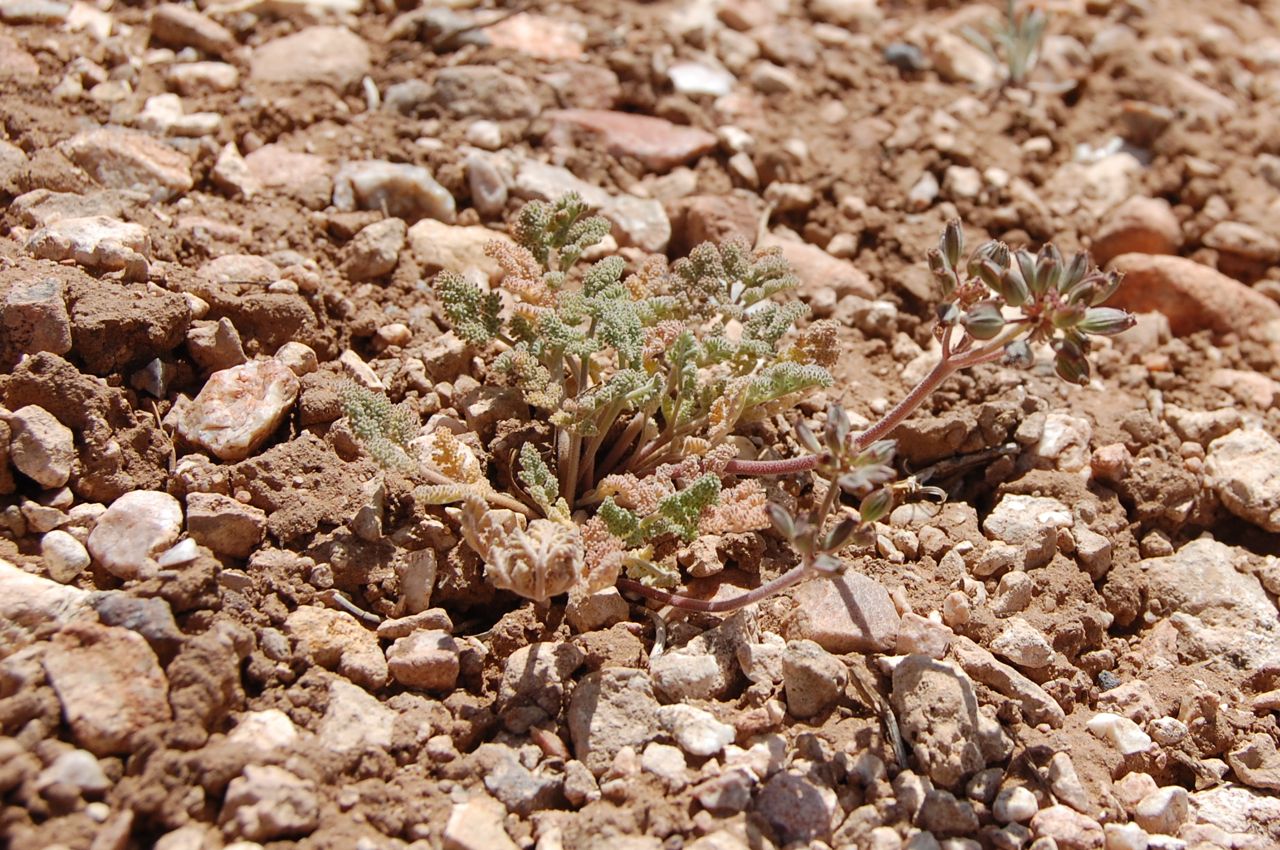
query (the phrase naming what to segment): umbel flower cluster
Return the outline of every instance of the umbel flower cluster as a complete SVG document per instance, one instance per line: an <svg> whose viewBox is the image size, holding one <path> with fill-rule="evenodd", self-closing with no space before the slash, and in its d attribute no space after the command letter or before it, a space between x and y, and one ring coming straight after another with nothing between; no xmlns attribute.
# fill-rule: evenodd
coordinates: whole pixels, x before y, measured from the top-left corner
<svg viewBox="0 0 1280 850"><path fill-rule="evenodd" d="M417 497L426 504L464 503L457 515L465 540L484 560L489 581L542 603L564 592L583 594L614 585L677 607L719 612L750 604L815 575L833 575L846 567L840 550L873 539L874 524L890 512L901 486L894 482L894 443L884 438L955 371L994 360L1028 366L1037 343L1052 347L1057 374L1074 383L1088 383L1089 337L1120 332L1134 323L1128 312L1100 306L1119 286L1119 275L1100 272L1083 252L1066 261L1051 244L1034 254L986 241L966 257L959 223L950 223L928 261L942 291L936 328L940 360L899 403L859 434L838 404L828 410L821 436L797 423L796 438L807 454L778 460L739 460L733 436L752 419L784 411L814 388L829 386L837 353L836 326L825 321L796 330L806 306L779 298L798 282L778 252L752 252L739 243L701 245L672 265L653 257L629 275L620 256L582 261L610 229L573 194L552 203L533 202L522 208L510 230L515 241L492 241L486 250L506 272L499 291L487 291L459 274L441 273L434 284L454 333L481 348L551 432L521 444L508 487L497 489L464 436L442 428L418 437L405 409L354 385L343 396L352 429L376 459L420 479ZM797 555L796 567L735 599L699 600L671 590L680 580L675 551L702 535L770 529ZM815 484L809 507L798 515L768 502L759 477L811 473ZM856 512L842 504L845 496L858 502Z"/></svg>

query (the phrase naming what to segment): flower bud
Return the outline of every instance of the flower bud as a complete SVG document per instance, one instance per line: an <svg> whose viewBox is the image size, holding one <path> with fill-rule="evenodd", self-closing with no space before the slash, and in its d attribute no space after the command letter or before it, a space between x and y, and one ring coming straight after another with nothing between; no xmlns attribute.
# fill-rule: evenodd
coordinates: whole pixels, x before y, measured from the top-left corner
<svg viewBox="0 0 1280 850"><path fill-rule="evenodd" d="M953 325L960 317L960 312L958 306L953 302L948 301L937 304L935 309L938 320L941 325Z"/></svg>
<svg viewBox="0 0 1280 850"><path fill-rule="evenodd" d="M1123 272L1112 270L1105 273L1105 280L1095 293L1091 306L1097 306L1108 300L1118 290L1123 278Z"/></svg>
<svg viewBox="0 0 1280 850"><path fill-rule="evenodd" d="M1035 256L1023 249L1015 253L1016 265L1031 295L1038 297L1046 291L1040 280Z"/></svg>
<svg viewBox="0 0 1280 850"><path fill-rule="evenodd" d="M780 536L789 541L794 539L796 535L796 529L794 521L789 512L780 505L771 502L766 505L766 511L774 529Z"/></svg>
<svg viewBox="0 0 1280 850"><path fill-rule="evenodd" d="M961 254L963 250L963 235L959 220L952 220L947 223L940 241L940 250L949 268L953 269L959 266Z"/></svg>
<svg viewBox="0 0 1280 850"><path fill-rule="evenodd" d="M1080 331L1087 334L1108 335L1118 334L1134 326L1136 319L1132 314L1118 308L1102 307L1090 307L1085 313L1082 319L1076 324L1076 328Z"/></svg>
<svg viewBox="0 0 1280 850"><path fill-rule="evenodd" d="M932 273L940 278L949 277L951 273L951 269L948 265L945 257L940 248L936 248L930 250L927 254L927 259L928 265Z"/></svg>
<svg viewBox="0 0 1280 850"><path fill-rule="evenodd" d="M1005 322L998 306L992 301L983 301L973 306L961 319L961 323L969 334L976 339L983 340L990 340L997 336L1003 329Z"/></svg>
<svg viewBox="0 0 1280 850"><path fill-rule="evenodd" d="M970 274L980 279L990 289L997 294L1002 294L1001 287L1001 281L1002 269L992 260L988 258L982 258L970 264Z"/></svg>
<svg viewBox="0 0 1280 850"><path fill-rule="evenodd" d="M845 515L830 531L823 540L821 548L827 552L834 552L843 547L851 538L858 525L858 519L850 515Z"/></svg>
<svg viewBox="0 0 1280 850"><path fill-rule="evenodd" d="M1090 379L1090 367L1087 358L1079 351L1070 351L1064 348L1058 352L1055 358L1055 371L1059 377L1068 382L1082 386L1088 384Z"/></svg>
<svg viewBox="0 0 1280 850"><path fill-rule="evenodd" d="M862 522L868 524L876 522L888 514L893 506L893 492L888 488L882 488L872 492L862 500L859 511Z"/></svg>
<svg viewBox="0 0 1280 850"><path fill-rule="evenodd" d="M1021 272L1017 268L1009 267L1002 276L1000 280L1000 293L1007 304L1013 307L1020 307L1030 299L1030 293Z"/></svg>
<svg viewBox="0 0 1280 850"><path fill-rule="evenodd" d="M1065 291L1069 290L1085 278L1088 273L1091 262L1090 255L1084 251L1076 251L1064 271L1060 288Z"/></svg>
<svg viewBox="0 0 1280 850"><path fill-rule="evenodd" d="M814 454L820 454L822 450L822 446L810 428L803 422L798 422L795 427L795 431L797 438L803 447L808 451Z"/></svg>
<svg viewBox="0 0 1280 850"><path fill-rule="evenodd" d="M1074 328L1085 316L1086 307L1082 304L1069 304L1054 311L1052 315L1052 322L1055 328L1063 330Z"/></svg>
<svg viewBox="0 0 1280 850"><path fill-rule="evenodd" d="M891 463L896 451L896 440L888 439L883 439L875 442L862 451L858 459L860 463L879 465L886 465Z"/></svg>

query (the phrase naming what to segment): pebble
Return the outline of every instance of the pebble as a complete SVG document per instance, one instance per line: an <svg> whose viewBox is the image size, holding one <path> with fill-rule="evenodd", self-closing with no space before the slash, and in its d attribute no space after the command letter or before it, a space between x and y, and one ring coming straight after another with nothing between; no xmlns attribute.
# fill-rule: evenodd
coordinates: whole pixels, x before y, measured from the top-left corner
<svg viewBox="0 0 1280 850"><path fill-rule="evenodd" d="M146 280L148 275L148 258L151 252L149 230L144 226L104 216L59 219L37 230L27 239L24 247L33 257L58 261L71 260L88 269L98 271L124 271L126 280Z"/></svg>
<svg viewBox="0 0 1280 850"><path fill-rule="evenodd" d="M233 64L211 61L201 61L173 64L166 72L166 83L181 95L187 97L217 92L227 92L235 90L240 80L239 70Z"/></svg>
<svg viewBox="0 0 1280 850"><path fill-rule="evenodd" d="M1025 568L1033 569L1049 563L1057 549L1058 529L1070 527L1074 522L1070 508L1053 498L1011 494L1006 494L982 523L982 529L988 537L1019 548L1023 551Z"/></svg>
<svg viewBox="0 0 1280 850"><path fill-rule="evenodd" d="M678 62L669 67L667 72L675 91L682 94L720 96L728 94L736 82L734 75L724 69L697 62Z"/></svg>
<svg viewBox="0 0 1280 850"><path fill-rule="evenodd" d="M165 3L156 7L151 16L151 36L154 41L176 48L192 47L211 55L228 55L235 50L237 43L234 35L220 24L194 9L174 3Z"/></svg>
<svg viewBox="0 0 1280 850"><path fill-rule="evenodd" d="M688 769L683 752L677 747L651 741L645 748L641 756L641 766L644 771L658 777L671 792L678 792L688 783Z"/></svg>
<svg viewBox="0 0 1280 850"><path fill-rule="evenodd" d="M1111 267L1125 274L1124 282L1107 304L1137 312L1159 311L1168 317L1172 332L1178 336L1187 336L1201 330L1210 330L1217 334L1234 333L1244 338L1255 337L1267 323L1280 317L1280 305L1244 284L1213 269L1186 258L1131 253L1118 256L1111 263Z"/></svg>
<svg viewBox="0 0 1280 850"><path fill-rule="evenodd" d="M528 817L534 810L550 808L555 805L561 795L564 783L563 778L553 773L540 770L534 771L522 764L518 750L504 744L484 743L476 750L473 760L478 773L483 775L485 788L499 800L509 811L522 817Z"/></svg>
<svg viewBox="0 0 1280 850"><path fill-rule="evenodd" d="M645 671L623 668L607 668L584 676L574 689L567 716L575 754L595 775L600 775L607 769L619 750L625 746L640 748L658 735L660 727L658 717L659 706L654 694L651 680Z"/></svg>
<svg viewBox="0 0 1280 850"><path fill-rule="evenodd" d="M239 718L235 726L227 735L227 742L243 745L265 752L290 749L299 739L299 731L289 716L279 709L268 709L247 712Z"/></svg>
<svg viewBox="0 0 1280 850"><path fill-rule="evenodd" d="M363 39L343 26L312 26L266 43L254 49L250 64L249 82L255 83L304 85L311 84L327 85L341 92L356 85L371 69L370 49Z"/></svg>
<svg viewBox="0 0 1280 850"><path fill-rule="evenodd" d="M418 264L429 270L442 270L480 278L482 282L492 285L500 281L504 273L500 264L486 253L486 245L494 241L507 245L513 244L510 239L483 226L454 226L428 218L417 222L407 229L408 244Z"/></svg>
<svg viewBox="0 0 1280 850"><path fill-rule="evenodd" d="M959 635L952 641L952 655L968 675L999 692L1020 702L1024 714L1031 723L1045 723L1054 728L1061 728L1066 718L1061 706L1038 685L1012 667L997 660L992 653L965 637Z"/></svg>
<svg viewBox="0 0 1280 850"><path fill-rule="evenodd" d="M970 200L977 198L981 191L983 183L981 174L976 168L953 165L947 167L944 173L941 189L946 196L953 199Z"/></svg>
<svg viewBox="0 0 1280 850"><path fill-rule="evenodd" d="M1012 570L1001 577L990 603L991 611L1002 618L1026 609L1032 600L1035 588L1035 581L1026 572L1019 570ZM976 569L973 574L980 575Z"/></svg>
<svg viewBox="0 0 1280 850"><path fill-rule="evenodd" d="M302 606L289 614L285 621L285 632L297 642L299 653L327 669L334 669L360 686L372 690L381 689L387 682L389 673L387 660L380 647L376 634L363 626L352 615L345 612L313 606Z"/></svg>
<svg viewBox="0 0 1280 850"><path fill-rule="evenodd" d="M790 640L813 640L827 651L838 655L852 652L885 651L895 645L900 618L891 598L883 586L875 580L851 570L831 579L817 579L801 585L794 595L795 606L785 634Z"/></svg>
<svg viewBox="0 0 1280 850"><path fill-rule="evenodd" d="M1146 832L1136 823L1119 824L1114 822L1103 825L1105 845L1106 850L1147 850L1149 843L1149 838Z"/></svg>
<svg viewBox="0 0 1280 850"><path fill-rule="evenodd" d="M386 656L391 676L399 683L408 687L439 691L451 691L455 686L460 668L459 647L449 632L433 630L419 630L397 640L387 649Z"/></svg>
<svg viewBox="0 0 1280 850"><path fill-rule="evenodd" d="M90 555L83 544L69 533L61 530L51 530L41 537L41 552L46 569L53 580L65 584L74 581L91 563Z"/></svg>
<svg viewBox="0 0 1280 850"><path fill-rule="evenodd" d="M63 153L104 187L110 189L139 189L163 200L184 194L192 188L191 163L185 155L140 131L118 128L102 128L81 132L59 146Z"/></svg>
<svg viewBox="0 0 1280 850"><path fill-rule="evenodd" d="M516 194L525 198L551 201L570 191L578 193L586 203L613 224L615 237L623 246L632 245L651 253L665 253L672 234L671 223L661 201L624 194L612 195L599 187L578 178L568 169L529 159L520 161L513 187Z"/></svg>
<svg viewBox="0 0 1280 850"><path fill-rule="evenodd" d="M580 596L572 595L566 607L566 619L576 633L585 634L609 628L628 619L630 609L627 602L616 588L609 588L598 592Z"/></svg>
<svg viewBox="0 0 1280 850"><path fill-rule="evenodd" d="M181 96L171 93L162 93L148 98L134 123L141 128L156 134L195 138L216 134L221 125L221 114L213 112L201 112L187 113Z"/></svg>
<svg viewBox="0 0 1280 850"><path fill-rule="evenodd" d="M328 706L316 733L321 745L328 750L339 753L362 752L366 750L387 751L391 746L397 713L363 688L344 679L335 677L330 683L328 691Z"/></svg>
<svg viewBox="0 0 1280 850"><path fill-rule="evenodd" d="M789 641L782 656L782 675L788 709L791 715L800 719L807 719L825 712L837 703L848 680L848 674L844 663L811 640Z"/></svg>
<svg viewBox="0 0 1280 850"><path fill-rule="evenodd" d="M1168 835L1177 835L1180 828L1189 818L1189 796L1187 790L1179 786L1166 786L1144 797L1137 805L1133 813L1135 822L1147 832Z"/></svg>
<svg viewBox="0 0 1280 850"><path fill-rule="evenodd" d="M239 334L231 320L225 316L217 321L198 320L192 322L187 331L186 347L193 360L206 372L210 373L242 364L247 361Z"/></svg>
<svg viewBox="0 0 1280 850"><path fill-rule="evenodd" d="M389 216L415 223L426 217L452 224L456 217L456 207L452 195L434 179L430 171L425 167L404 163L395 163L382 160L367 160L344 164L334 177L333 204L338 210L380 210Z"/></svg>
<svg viewBox="0 0 1280 850"><path fill-rule="evenodd" d="M1002 82L1002 72L990 56L958 34L946 30L935 33L929 47L929 58L936 71L946 82L971 84L977 90L991 90Z"/></svg>
<svg viewBox="0 0 1280 850"><path fill-rule="evenodd" d="M1269 532L1280 532L1280 441L1262 428L1245 428L1227 434L1209 443L1204 470L1211 485L1231 513Z"/></svg>
<svg viewBox="0 0 1280 850"><path fill-rule="evenodd" d="M36 777L35 785L37 789L43 789L57 783L75 788L82 796L102 794L110 788L112 783L105 773L98 759L90 752L80 749L71 749L62 753Z"/></svg>
<svg viewBox="0 0 1280 850"><path fill-rule="evenodd" d="M778 772L767 782L756 797L756 811L767 820L783 843L809 842L829 836L835 819L841 812L835 790L824 784L816 783L805 776L790 772Z"/></svg>
<svg viewBox="0 0 1280 850"><path fill-rule="evenodd" d="M11 368L23 354L35 354L44 350L61 356L71 350L72 342L70 317L64 299L65 293L63 284L56 278L49 277L25 281L15 281L0 302L0 367Z"/></svg>
<svg viewBox="0 0 1280 850"><path fill-rule="evenodd" d="M37 24L54 25L65 23L71 10L70 4L48 0L11 0L0 6L0 20L11 25Z"/></svg>
<svg viewBox="0 0 1280 850"><path fill-rule="evenodd" d="M1176 253L1182 242L1180 224L1166 199L1133 196L1114 207L1104 215L1090 249L1094 262L1103 267L1113 258L1123 254L1132 253L1155 255L1171 255Z"/></svg>
<svg viewBox="0 0 1280 850"><path fill-rule="evenodd" d="M1131 755L1147 751L1152 747L1152 740L1136 723L1126 717L1108 712L1098 712L1087 722L1086 727L1095 735L1110 742L1122 755Z"/></svg>
<svg viewBox="0 0 1280 850"><path fill-rule="evenodd" d="M519 846L511 839L503 824L507 809L500 803L487 795L481 794L463 802L454 804L443 832L444 850L519 850Z"/></svg>
<svg viewBox="0 0 1280 850"><path fill-rule="evenodd" d="M155 558L178 540L183 524L183 512L180 503L170 494L158 491L131 491L116 499L98 519L88 539L87 545L95 560L112 575L125 580L150 577L158 568Z"/></svg>
<svg viewBox="0 0 1280 850"><path fill-rule="evenodd" d="M171 719L167 682L154 653L143 637L130 630L85 622L67 624L54 636L43 656L45 672L61 703L63 714L77 742L97 756L127 753L134 749L139 734L155 724L168 724Z"/></svg>
<svg viewBox="0 0 1280 850"><path fill-rule="evenodd" d="M465 162L469 189L473 205L482 218L488 219L500 216L507 205L509 176L489 157L476 152L468 153Z"/></svg>
<svg viewBox="0 0 1280 850"><path fill-rule="evenodd" d="M943 658L954 635L952 630L941 622L910 612L902 614L894 652L899 655L920 654L936 659Z"/></svg>
<svg viewBox="0 0 1280 850"><path fill-rule="evenodd" d="M676 742L683 751L694 757L708 757L717 755L736 738L734 726L717 720L709 711L682 703L662 706L658 710L658 720L662 727Z"/></svg>
<svg viewBox="0 0 1280 850"><path fill-rule="evenodd" d="M320 824L320 805L315 783L301 778L282 767L271 765L251 765L246 766L242 774L228 782L219 820L225 831L233 836L259 842L307 836Z"/></svg>
<svg viewBox="0 0 1280 850"><path fill-rule="evenodd" d="M188 533L197 542L219 555L240 559L246 559L264 539L267 525L267 514L260 509L219 493L189 493L186 500Z"/></svg>
<svg viewBox="0 0 1280 850"><path fill-rule="evenodd" d="M1055 657L1055 652L1046 637L1037 629L1021 618L1012 616L1007 622L1005 627L990 644L990 649L996 654L1005 658L1017 666L1032 669L1039 669L1050 665Z"/></svg>
<svg viewBox="0 0 1280 850"><path fill-rule="evenodd" d="M1094 819L1079 813L1069 807L1061 805L1053 805L1038 811L1031 821L1031 829L1036 836L1052 838L1057 844L1058 850L1098 850L1104 846L1105 838L1102 826Z"/></svg>
<svg viewBox="0 0 1280 850"><path fill-rule="evenodd" d="M6 416L10 431L9 458L15 468L45 489L55 489L67 485L76 456L73 432L47 411L37 405L27 405Z"/></svg>
<svg viewBox="0 0 1280 850"><path fill-rule="evenodd" d="M351 281L364 281L379 278L391 273L398 263L399 254L405 243L408 230L405 220L392 217L369 225L360 230L348 245L342 269Z"/></svg>
<svg viewBox="0 0 1280 850"><path fill-rule="evenodd" d="M0 558L0 617L26 631L46 628L51 624L62 625L87 616L92 618L89 594L75 587L64 585L23 570Z"/></svg>
<svg viewBox="0 0 1280 850"><path fill-rule="evenodd" d="M692 127L677 125L663 119L645 115L607 110L571 109L546 112L543 117L555 124L568 125L598 134L607 150L615 156L633 158L640 161L648 170L663 172L692 160L714 149L718 145L715 136L707 131Z"/></svg>
<svg viewBox="0 0 1280 850"><path fill-rule="evenodd" d="M214 373L194 399L175 406L177 430L183 438L223 461L241 460L249 456L270 437L294 403L299 390L299 381L289 368L273 359L244 364Z"/></svg>
<svg viewBox="0 0 1280 850"><path fill-rule="evenodd" d="M1225 407L1210 411L1200 410L1189 410L1173 404L1165 404L1164 409L1164 418L1183 441L1189 441L1205 446L1214 440L1240 428L1243 420L1239 410L1234 407Z"/></svg>
<svg viewBox="0 0 1280 850"><path fill-rule="evenodd" d="M281 346L276 352L274 358L288 368L298 377L315 372L318 368L318 358L314 349L302 342L290 341Z"/></svg>
<svg viewBox="0 0 1280 850"><path fill-rule="evenodd" d="M953 664L918 655L905 657L894 669L891 700L904 736L910 744L918 762L933 782L945 788L956 788L963 778L985 767L985 759L977 741L977 704L970 678Z"/></svg>
<svg viewBox="0 0 1280 850"><path fill-rule="evenodd" d="M289 150L280 144L268 144L250 152L243 158L252 176L263 189L282 193L296 199L311 209L322 209L329 204L333 193L333 167L326 159L317 155Z"/></svg>
<svg viewBox="0 0 1280 850"><path fill-rule="evenodd" d="M754 775L745 768L738 767L728 769L716 776L702 783L694 790L694 794L700 804L710 812L721 815L725 815L743 811L750 802L755 783Z"/></svg>
<svg viewBox="0 0 1280 850"><path fill-rule="evenodd" d="M455 119L478 118L500 121L527 119L537 116L540 110L539 101L523 78L490 66L474 65L459 65L440 69L427 94L429 102L437 106L448 116ZM392 99L388 90L388 104Z"/></svg>
<svg viewBox="0 0 1280 850"><path fill-rule="evenodd" d="M1003 789L996 795L992 811L996 819L1002 823L1024 823L1032 819L1040 807L1034 794L1024 786L1012 786Z"/></svg>

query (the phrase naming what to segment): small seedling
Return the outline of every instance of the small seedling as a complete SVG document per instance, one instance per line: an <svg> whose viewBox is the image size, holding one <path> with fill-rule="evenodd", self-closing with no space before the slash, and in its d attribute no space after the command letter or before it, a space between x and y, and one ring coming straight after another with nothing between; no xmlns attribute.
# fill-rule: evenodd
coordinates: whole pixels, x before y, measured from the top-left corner
<svg viewBox="0 0 1280 850"><path fill-rule="evenodd" d="M1023 85L1038 61L1041 43L1048 21L1048 16L1039 8L1028 4L1019 10L1017 0L1007 0L1003 20L992 21L985 33L967 27L962 30L963 35L1004 67L1007 83L1016 86Z"/></svg>

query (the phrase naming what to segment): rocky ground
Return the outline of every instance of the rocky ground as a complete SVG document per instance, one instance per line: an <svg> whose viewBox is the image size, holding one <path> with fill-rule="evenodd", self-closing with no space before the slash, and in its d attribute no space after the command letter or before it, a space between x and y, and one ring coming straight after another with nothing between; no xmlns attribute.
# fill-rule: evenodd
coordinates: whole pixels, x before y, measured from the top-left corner
<svg viewBox="0 0 1280 850"><path fill-rule="evenodd" d="M747 848L1262 848L1279 846L1280 566L1280 3L1053 1L1040 62L1025 86L1001 86L1003 68L959 35L996 12L979 4L834 0L524 3L520 15L463 1L402 8L393 0L243 0L181 4L0 0L0 811L0 834L11 848L362 848L720 850ZM991 364L954 378L898 433L902 474L926 470L951 496L940 510L900 505L843 579L814 582L729 617L682 616L609 592L544 610L487 584L450 508L424 506L359 450L338 401L347 379L411 401L427 429L457 426L484 457L527 415L448 326L426 281L444 268L496 283L501 271L481 250L525 200L577 191L612 222L612 246L632 263L735 235L781 248L798 270L812 315L838 321L844 350L835 387L799 408L815 422L832 400L871 421L931 365L934 284L923 261L948 219L960 217L970 237L1084 248L1128 275L1116 301L1141 314L1138 326L1095 352L1092 383L1069 389L1043 363L1027 373ZM680 560L704 586L752 585L789 565L771 532L704 539ZM786 426L745 432L755 451L794 454ZM805 477L780 484L805 499Z"/></svg>

